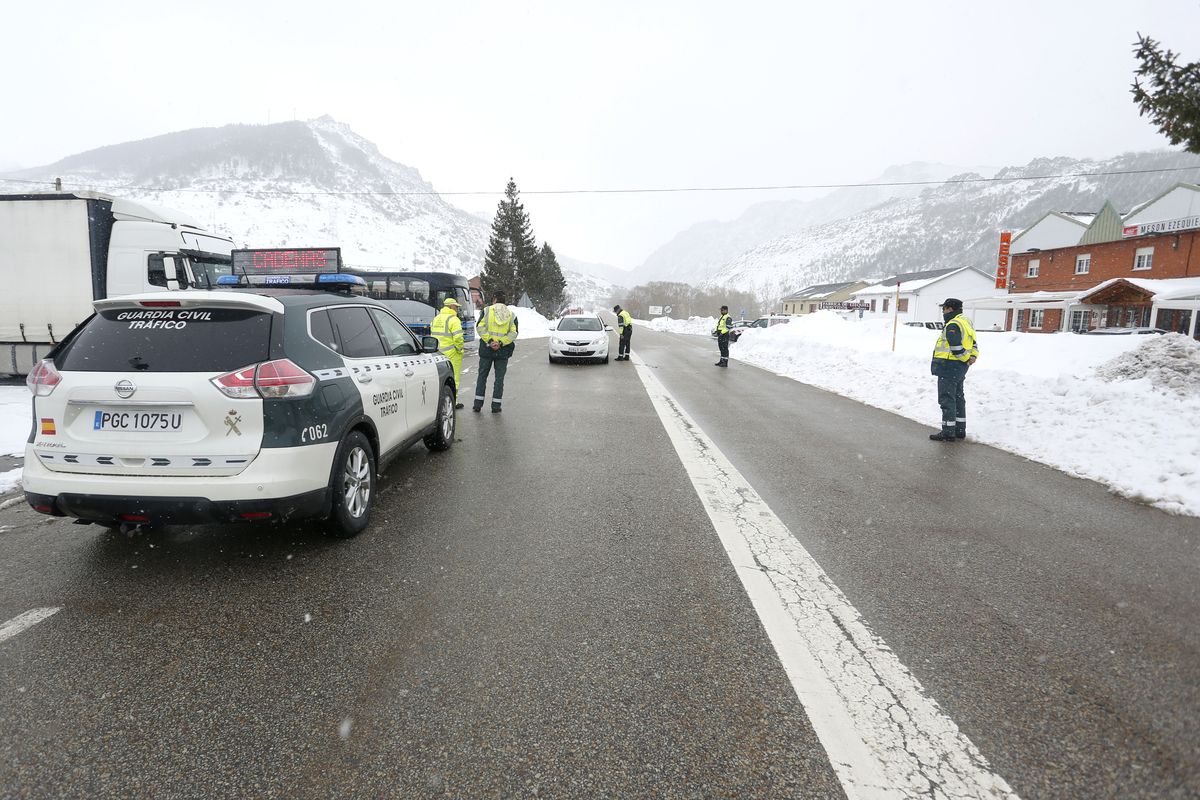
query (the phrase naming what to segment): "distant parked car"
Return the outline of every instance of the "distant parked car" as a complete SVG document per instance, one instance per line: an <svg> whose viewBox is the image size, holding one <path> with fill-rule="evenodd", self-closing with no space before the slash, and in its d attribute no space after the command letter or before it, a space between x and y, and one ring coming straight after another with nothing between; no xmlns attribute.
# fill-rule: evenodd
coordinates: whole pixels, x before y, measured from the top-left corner
<svg viewBox="0 0 1200 800"><path fill-rule="evenodd" d="M1169 332L1167 330L1151 327L1107 327L1090 330L1083 333L1091 335L1130 335L1153 334L1164 334Z"/></svg>
<svg viewBox="0 0 1200 800"><path fill-rule="evenodd" d="M940 321L935 322L931 321L926 322L906 322L904 325L914 327L920 327L935 330L940 330L944 328L944 322Z"/></svg>
<svg viewBox="0 0 1200 800"><path fill-rule="evenodd" d="M731 338L735 342L747 328L753 325L754 321L743 318L732 322L730 326ZM711 334L714 339L717 335L715 329Z"/></svg>
<svg viewBox="0 0 1200 800"><path fill-rule="evenodd" d="M791 317L785 316L769 316L758 318L747 327L754 328L764 328L773 327L780 324L785 324L791 322Z"/></svg>

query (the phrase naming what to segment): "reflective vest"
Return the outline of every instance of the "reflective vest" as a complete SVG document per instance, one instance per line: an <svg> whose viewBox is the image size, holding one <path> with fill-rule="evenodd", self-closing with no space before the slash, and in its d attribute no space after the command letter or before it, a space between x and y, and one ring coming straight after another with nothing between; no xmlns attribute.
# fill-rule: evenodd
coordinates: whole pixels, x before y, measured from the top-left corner
<svg viewBox="0 0 1200 800"><path fill-rule="evenodd" d="M438 339L439 351L448 356L453 352L463 352L465 339L462 330L462 324L458 316L451 307L443 307L439 314L431 321L430 333Z"/></svg>
<svg viewBox="0 0 1200 800"><path fill-rule="evenodd" d="M618 320L619 332L623 333L626 327L632 327L632 318L628 311L622 310L618 315Z"/></svg>
<svg viewBox="0 0 1200 800"><path fill-rule="evenodd" d="M720 318L717 324L717 329L718 334L728 334L732 326L731 316L728 314L723 314Z"/></svg>
<svg viewBox="0 0 1200 800"><path fill-rule="evenodd" d="M480 339L484 342L499 341L503 347L512 344L517 337L517 325L515 315L506 305L497 303L488 307L477 325L477 329Z"/></svg>
<svg viewBox="0 0 1200 800"><path fill-rule="evenodd" d="M979 354L975 332L970 322L960 313L946 323L935 346L933 358L959 361L964 363L973 357L977 358ZM945 330L951 325L957 325L962 333L962 345L959 352L954 352L946 337Z"/></svg>

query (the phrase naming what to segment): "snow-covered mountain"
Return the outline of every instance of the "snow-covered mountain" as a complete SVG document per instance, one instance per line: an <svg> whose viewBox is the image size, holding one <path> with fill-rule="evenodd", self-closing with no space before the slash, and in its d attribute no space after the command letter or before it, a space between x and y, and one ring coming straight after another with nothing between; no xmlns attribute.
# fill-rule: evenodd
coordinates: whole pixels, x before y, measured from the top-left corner
<svg viewBox="0 0 1200 800"><path fill-rule="evenodd" d="M753 205L732 222L707 221L696 224L674 236L669 242L656 250L635 270L633 283L639 284L657 280L699 283L723 265L755 247L806 228L853 215L893 199L917 196L925 187L918 182L943 180L968 170L948 165L918 162L888 168L882 175L863 186L838 189L818 199L770 201ZM990 174L996 170L975 166L972 171Z"/></svg>
<svg viewBox="0 0 1200 800"><path fill-rule="evenodd" d="M471 276L478 271L488 234L488 224L445 202L415 169L384 158L373 144L327 116L316 120L189 130L101 148L72 156L48 166L24 171L18 177L48 180L61 176L66 188L96 187L104 191L178 209L245 246L277 246L338 245L348 265L449 271Z"/></svg>
<svg viewBox="0 0 1200 800"><path fill-rule="evenodd" d="M707 287L732 286L753 291L767 303L808 285L948 267L970 265L993 273L1001 229L1021 230L1049 211L1098 211L1108 199L1122 212L1153 198L1179 181L1200 182L1200 155L1177 152L1128 153L1108 160L1037 159L1022 167L1003 168L991 181L951 183L923 189L917 196L893 200L859 213L803 228L747 250L707 273L698 283ZM962 179L983 177L963 174Z"/></svg>

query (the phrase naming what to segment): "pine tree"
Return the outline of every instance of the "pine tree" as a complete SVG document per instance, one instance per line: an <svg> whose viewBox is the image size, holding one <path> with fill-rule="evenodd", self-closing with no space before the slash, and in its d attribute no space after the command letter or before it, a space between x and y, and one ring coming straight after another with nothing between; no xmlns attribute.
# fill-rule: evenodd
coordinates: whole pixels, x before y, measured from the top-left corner
<svg viewBox="0 0 1200 800"><path fill-rule="evenodd" d="M1141 116L1148 116L1172 144L1183 144L1186 150L1200 154L1200 61L1180 66L1176 64L1177 55L1169 50L1163 50L1158 41L1139 35L1135 56L1139 63L1132 91ZM1140 82L1141 78L1148 78L1148 88Z"/></svg>
<svg viewBox="0 0 1200 800"><path fill-rule="evenodd" d="M543 243L539 258L540 268L538 294L536 298L531 290L530 294L536 305L543 314L548 316L556 313L565 304L565 294L566 282L554 252L548 243Z"/></svg>
<svg viewBox="0 0 1200 800"><path fill-rule="evenodd" d="M484 262L484 267L480 275L481 288L486 298L490 299L497 290L506 293L509 302L515 304L527 289L525 282L531 278L536 282L540 271L539 254L528 215L519 199L519 193L514 180L510 178L505 191L505 199L500 201L493 222Z"/></svg>

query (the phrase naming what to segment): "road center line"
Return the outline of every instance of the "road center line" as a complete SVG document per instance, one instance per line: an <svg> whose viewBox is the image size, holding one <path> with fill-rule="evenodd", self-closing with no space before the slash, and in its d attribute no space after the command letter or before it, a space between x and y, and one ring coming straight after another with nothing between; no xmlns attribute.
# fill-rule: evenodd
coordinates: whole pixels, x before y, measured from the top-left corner
<svg viewBox="0 0 1200 800"><path fill-rule="evenodd" d="M1017 798L1015 792L990 767L983 755L940 708L882 639L871 632L855 608L763 500L636 354L631 357L653 404L825 750L848 798Z"/></svg>
<svg viewBox="0 0 1200 800"><path fill-rule="evenodd" d="M16 635L51 616L61 610L59 606L33 609L17 616L0 625L0 643Z"/></svg>

